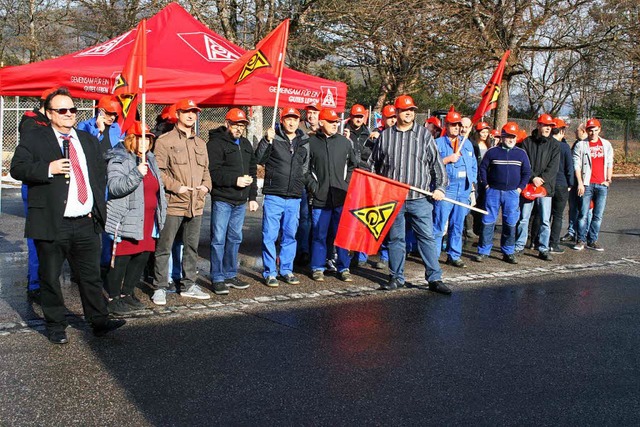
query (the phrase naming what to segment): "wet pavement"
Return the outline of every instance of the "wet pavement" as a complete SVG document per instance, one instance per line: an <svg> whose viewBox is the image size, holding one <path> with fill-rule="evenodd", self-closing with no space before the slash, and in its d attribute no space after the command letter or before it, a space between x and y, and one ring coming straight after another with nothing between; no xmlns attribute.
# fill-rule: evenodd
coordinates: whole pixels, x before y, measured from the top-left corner
<svg viewBox="0 0 640 427"><path fill-rule="evenodd" d="M321 287L304 277L302 285L271 289L259 283L259 215L249 216L245 230L242 276L253 284L247 291L232 290L229 296L194 302L171 294L167 308L150 307L122 329L103 339L94 338L82 320L76 288L64 277L71 322L68 346L52 346L45 340L38 307L24 302L25 257L19 196L3 188L0 245L0 425L271 425L423 424L526 425L637 425L640 421L640 334L637 326L640 320L640 223L634 203L640 193L640 180L619 180L611 190L600 240L605 253L567 251L544 263L529 252L515 269L496 258L479 265L469 259L475 248L469 243L464 250L468 269L442 268L455 293L449 297L433 294L419 284L424 268L413 258L407 264L409 278L419 286L390 293L375 290L385 274L370 267L355 270L356 280L349 285L331 277ZM202 226L200 271L206 271L208 224ZM146 286L136 291L143 297Z"/></svg>

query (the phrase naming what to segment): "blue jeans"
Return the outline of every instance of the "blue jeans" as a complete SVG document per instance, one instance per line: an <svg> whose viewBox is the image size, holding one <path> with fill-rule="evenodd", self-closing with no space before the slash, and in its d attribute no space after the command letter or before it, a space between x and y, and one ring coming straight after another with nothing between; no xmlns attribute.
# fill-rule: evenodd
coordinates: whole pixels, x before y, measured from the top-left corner
<svg viewBox="0 0 640 427"><path fill-rule="evenodd" d="M379 250L380 256L380 260L383 261L388 261L389 257L387 241L386 237L385 239L381 245ZM365 253L361 252L357 252L358 260L360 262L366 262L368 259L368 255Z"/></svg>
<svg viewBox="0 0 640 427"><path fill-rule="evenodd" d="M510 255L514 253L515 247L515 230L520 214L519 204L520 196L517 190L510 190L504 191L488 188L485 194L485 208L489 214L483 216L483 226L478 247L478 253L482 255L489 255L493 245L493 235L499 211L502 208L501 250L503 254Z"/></svg>
<svg viewBox="0 0 640 427"><path fill-rule="evenodd" d="M169 257L168 265L169 267L168 276L176 283L180 281L183 277L182 266L182 260L183 256L184 244L182 240L182 231L179 231L178 235L176 235Z"/></svg>
<svg viewBox="0 0 640 427"><path fill-rule="evenodd" d="M600 184L591 184L585 187L585 191L579 202L579 211L577 237L578 241L590 243L596 242L598 238L607 198L608 190L607 186ZM588 219L589 214L589 210L591 200L595 201L590 225Z"/></svg>
<svg viewBox="0 0 640 427"><path fill-rule="evenodd" d="M301 206L300 199L294 198L285 198L273 195L265 195L263 207L262 236L262 256L264 268L263 276L266 278L271 276L275 277L278 273L276 262L276 241L282 229L280 248L280 274L284 276L293 272L293 263L296 253L297 242L295 237L298 226L298 220Z"/></svg>
<svg viewBox="0 0 640 427"><path fill-rule="evenodd" d="M425 265L425 279L429 282L441 280L442 274L438 259L438 250L433 231L433 204L425 198L406 200L390 229L388 236L389 260L390 278L395 279L400 283L405 283L404 268L406 251L405 234L405 224L407 220L411 222L411 226L416 238L418 250Z"/></svg>
<svg viewBox="0 0 640 427"><path fill-rule="evenodd" d="M210 230L211 240L210 269L210 277L213 282L222 282L226 279L230 279L236 277L238 268L238 253L240 245L242 241L242 231L246 210L246 203L237 206L223 201L212 201Z"/></svg>
<svg viewBox="0 0 640 427"><path fill-rule="evenodd" d="M439 258L442 247L442 242L446 226L448 230L446 246L448 256L454 260L458 260L462 253L462 248L463 244L462 239L465 218L469 211L467 208L444 201L435 201L434 218L434 232L438 250L437 254ZM465 203L469 202L470 193L465 191L457 194L452 194L446 193L448 198Z"/></svg>
<svg viewBox="0 0 640 427"><path fill-rule="evenodd" d="M299 214L299 223L296 235L297 245L297 249L299 253L310 254L310 243L311 221L310 207L308 203L309 199L306 190L303 190L300 201Z"/></svg>
<svg viewBox="0 0 640 427"><path fill-rule="evenodd" d="M520 220L517 225L516 236L515 251L521 251L525 247L528 235L528 227L529 221L534 205L537 205L541 223L540 224L539 244L538 249L541 253L549 251L550 226L550 222L552 202L552 197L542 197L529 202L521 203L521 215Z"/></svg>
<svg viewBox="0 0 640 427"><path fill-rule="evenodd" d="M27 274L28 288L29 291L40 289L40 281L38 273L39 264L38 260L37 251L33 239L27 238L28 260L28 270ZM21 190L22 197L25 214L25 218L28 213L28 201L27 197L28 193L28 186L23 183Z"/></svg>
<svg viewBox="0 0 640 427"><path fill-rule="evenodd" d="M327 234L335 236L342 211L342 206L333 208L313 208L312 213L312 234L311 257L311 267L312 271L324 271L327 257ZM336 267L339 273L348 270L350 262L348 251L342 248L337 247L336 250L338 258Z"/></svg>

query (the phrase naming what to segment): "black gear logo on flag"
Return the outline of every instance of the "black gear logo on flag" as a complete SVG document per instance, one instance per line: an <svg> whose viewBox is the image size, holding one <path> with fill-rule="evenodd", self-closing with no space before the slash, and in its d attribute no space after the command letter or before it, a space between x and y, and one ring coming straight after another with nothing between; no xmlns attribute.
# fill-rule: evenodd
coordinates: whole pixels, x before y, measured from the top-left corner
<svg viewBox="0 0 640 427"><path fill-rule="evenodd" d="M121 88L123 88L127 86L127 83L122 74L119 74L114 85L112 92L113 93L117 90Z"/></svg>
<svg viewBox="0 0 640 427"><path fill-rule="evenodd" d="M266 56L262 52L258 50L247 62L240 73L237 80L235 84L238 84L248 77L252 73L258 69L272 66L271 65Z"/></svg>
<svg viewBox="0 0 640 427"><path fill-rule="evenodd" d="M123 117L127 117L128 115L133 102L136 98L137 94L120 94L122 95L117 95L117 97L120 102L122 106Z"/></svg>
<svg viewBox="0 0 640 427"><path fill-rule="evenodd" d="M377 241L380 238L381 234L388 222L398 203L397 201L393 201L381 205L359 208L350 211L358 220L364 224Z"/></svg>

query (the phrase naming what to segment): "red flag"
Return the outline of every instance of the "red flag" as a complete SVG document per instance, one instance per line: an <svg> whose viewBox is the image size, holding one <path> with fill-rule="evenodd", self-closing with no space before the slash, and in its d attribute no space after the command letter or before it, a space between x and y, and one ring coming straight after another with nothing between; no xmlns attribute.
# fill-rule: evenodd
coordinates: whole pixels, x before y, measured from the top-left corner
<svg viewBox="0 0 640 427"><path fill-rule="evenodd" d="M352 175L334 243L339 247L372 255L377 253L379 248L402 206L410 188L407 184L402 183L364 171L360 169L355 169Z"/></svg>
<svg viewBox="0 0 640 427"><path fill-rule="evenodd" d="M116 95L122 106L122 115L117 119L123 134L132 126L136 118L137 108L141 95L146 89L147 42L146 41L146 19L140 22L137 29L135 40L126 63L122 72L116 80L113 90L113 94Z"/></svg>
<svg viewBox="0 0 640 427"><path fill-rule="evenodd" d="M256 45L255 49L247 52L234 62L222 69L222 73L225 78L225 87L234 86L245 82L248 78L261 73L267 73L280 76L284 65L284 58L288 40L289 26L290 20L286 19L277 27Z"/></svg>
<svg viewBox="0 0 640 427"><path fill-rule="evenodd" d="M510 54L510 50L507 50L504 54L497 68L482 93L482 98L478 107L472 119L473 124L478 122L485 114L497 106L497 102L500 92L500 86L506 62Z"/></svg>

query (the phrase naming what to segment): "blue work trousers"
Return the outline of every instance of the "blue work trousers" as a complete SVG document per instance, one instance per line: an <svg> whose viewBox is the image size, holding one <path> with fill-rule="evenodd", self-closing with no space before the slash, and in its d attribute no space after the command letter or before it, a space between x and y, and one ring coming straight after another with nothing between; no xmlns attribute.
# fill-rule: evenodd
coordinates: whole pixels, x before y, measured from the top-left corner
<svg viewBox="0 0 640 427"><path fill-rule="evenodd" d="M520 196L517 190L498 190L490 188L485 191L485 208L489 214L483 216L481 235L478 247L478 253L482 255L489 255L493 245L493 235L498 216L499 210L502 209L502 217L501 250L503 254L512 255L515 249L515 230L520 214L519 204Z"/></svg>
<svg viewBox="0 0 640 427"><path fill-rule="evenodd" d="M296 241L296 232L298 228L298 223L301 204L299 198L285 198L273 195L265 195L263 207L262 236L262 255L264 270L263 275L265 278L270 277L276 277L278 273L276 262L277 251L276 250L276 242L281 230L280 253L280 275L284 276L293 273L293 263L296 253L297 242Z"/></svg>

